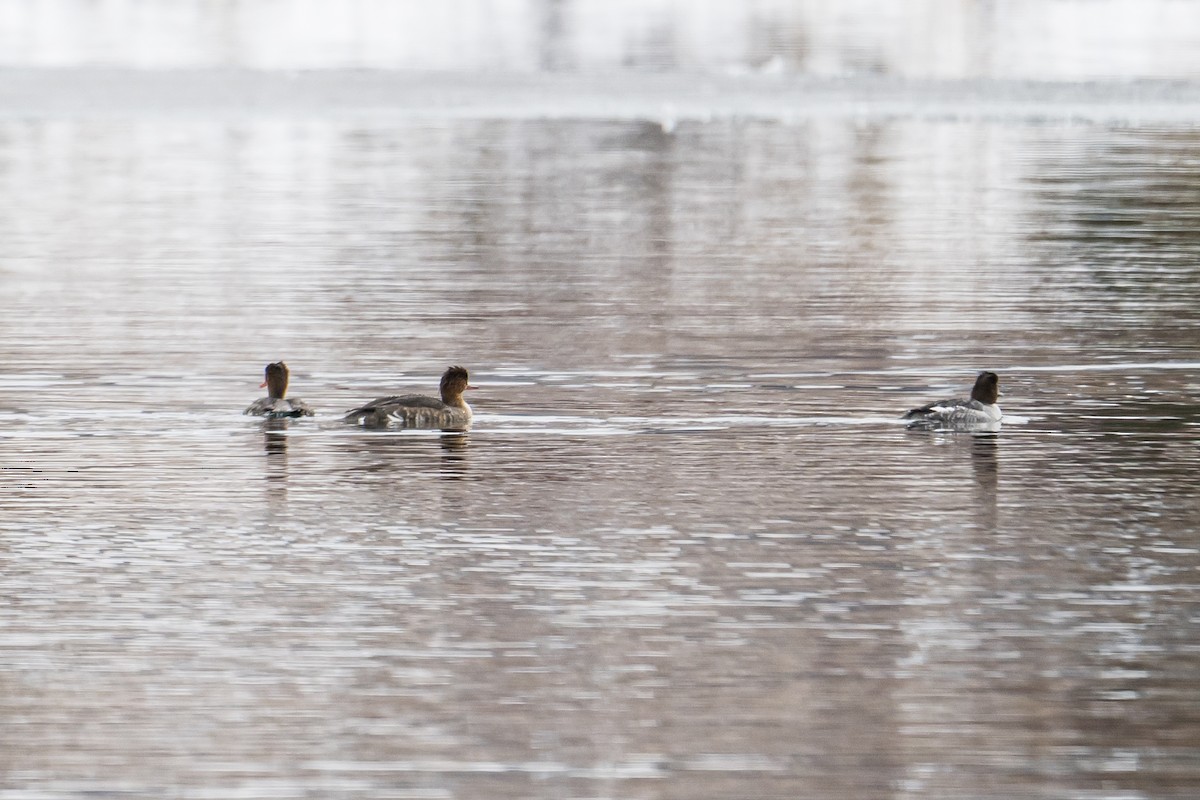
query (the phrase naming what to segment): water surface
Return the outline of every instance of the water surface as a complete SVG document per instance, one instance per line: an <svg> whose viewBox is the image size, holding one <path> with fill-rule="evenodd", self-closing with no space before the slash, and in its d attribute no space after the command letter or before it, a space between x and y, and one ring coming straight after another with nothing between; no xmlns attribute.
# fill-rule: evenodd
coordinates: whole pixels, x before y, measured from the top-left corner
<svg viewBox="0 0 1200 800"><path fill-rule="evenodd" d="M0 798L101 797L1190 798L1200 778L1198 436L1200 136L1177 102L1139 121L1138 98L1090 100L1084 116L1058 114L1042 95L1021 96L1043 113L928 113L919 88L888 87L889 108L859 105L863 83L822 84L834 100L819 113L685 115L675 120L623 110L549 118L518 103L503 114L368 108L328 114L258 97L250 114L190 99L186 114L143 98L116 112L34 106L0 118L0 467ZM472 370L476 424L468 434L358 431L338 423L338 413L376 394L429 390L452 362ZM968 388L983 368L1000 372L1007 422L995 436L906 433L903 410ZM292 365L292 392L319 408L317 419L271 424L242 416L269 360Z"/></svg>

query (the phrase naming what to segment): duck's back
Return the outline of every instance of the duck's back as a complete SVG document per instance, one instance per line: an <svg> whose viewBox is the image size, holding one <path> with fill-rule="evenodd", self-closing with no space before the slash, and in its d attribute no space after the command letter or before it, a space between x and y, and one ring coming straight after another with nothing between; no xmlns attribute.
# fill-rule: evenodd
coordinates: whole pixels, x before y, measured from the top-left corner
<svg viewBox="0 0 1200 800"><path fill-rule="evenodd" d="M909 420L907 428L924 429L959 429L964 430L996 425L1002 419L998 406L991 404L986 405L976 400L944 400L934 402L907 412L902 419Z"/></svg>
<svg viewBox="0 0 1200 800"><path fill-rule="evenodd" d="M422 395L405 395L379 398L347 413L343 421L366 427L387 427L437 429L463 429L469 424L471 417L469 409L449 405L438 398Z"/></svg>
<svg viewBox="0 0 1200 800"><path fill-rule="evenodd" d="M283 418L307 416L314 416L314 410L302 400L295 399L264 397L257 400L244 411L245 415L264 416L270 418Z"/></svg>

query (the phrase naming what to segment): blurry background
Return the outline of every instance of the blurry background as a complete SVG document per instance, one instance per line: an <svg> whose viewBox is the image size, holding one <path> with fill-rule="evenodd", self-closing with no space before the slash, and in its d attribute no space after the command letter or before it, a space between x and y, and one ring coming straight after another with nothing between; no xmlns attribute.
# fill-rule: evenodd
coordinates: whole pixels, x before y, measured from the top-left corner
<svg viewBox="0 0 1200 800"><path fill-rule="evenodd" d="M599 70L702 71L768 70L816 76L876 75L950 79L1003 78L1039 81L1191 77L1197 69L1200 11L1188 0L1016 0L1002 3L966 0L916 0L902 4L857 0L833 4L807 0L756 0L752 2L656 0L457 0L436 4L359 0L333 4L304 0L254 0L150 2L143 0L5 0L0 62L9 66L47 67L112 66L142 68L361 69L580 73Z"/></svg>

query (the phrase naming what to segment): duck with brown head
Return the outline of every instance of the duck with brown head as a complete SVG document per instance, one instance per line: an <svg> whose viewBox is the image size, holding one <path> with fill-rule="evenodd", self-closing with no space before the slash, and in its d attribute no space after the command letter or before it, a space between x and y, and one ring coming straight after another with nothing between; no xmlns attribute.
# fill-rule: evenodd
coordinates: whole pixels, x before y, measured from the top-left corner
<svg viewBox="0 0 1200 800"><path fill-rule="evenodd" d="M460 366L452 366L445 371L440 381L440 398L423 395L404 395L378 398L347 413L344 417L345 422L367 428L411 428L461 431L469 428L472 417L472 410L463 397L464 390L470 389L468 371Z"/></svg>
<svg viewBox="0 0 1200 800"><path fill-rule="evenodd" d="M298 399L289 399L285 397L290 375L287 365L281 361L268 364L265 369L265 381L259 386L268 388L268 397L258 399L246 409L244 414L259 416L275 419L306 416L313 416L315 411L303 401Z"/></svg>
<svg viewBox="0 0 1200 800"><path fill-rule="evenodd" d="M978 375L969 400L955 399L936 401L907 412L902 418L909 421L907 427L911 429L931 430L992 431L999 429L1002 416L1001 410L997 403L999 397L998 378L995 372L983 371Z"/></svg>

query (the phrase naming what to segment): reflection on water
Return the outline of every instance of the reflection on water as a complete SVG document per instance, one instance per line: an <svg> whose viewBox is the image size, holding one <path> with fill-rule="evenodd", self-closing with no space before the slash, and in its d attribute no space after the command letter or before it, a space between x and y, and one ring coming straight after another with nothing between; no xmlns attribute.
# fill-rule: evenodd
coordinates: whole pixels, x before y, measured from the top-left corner
<svg viewBox="0 0 1200 800"><path fill-rule="evenodd" d="M417 431L391 431L387 432L359 432L343 437L342 450L355 455L354 470L380 474L384 480L403 479L404 475L436 475L448 479L456 480L467 477L469 468L469 434L460 432Z"/></svg>
<svg viewBox="0 0 1200 800"><path fill-rule="evenodd" d="M290 420L284 419L266 419L261 424L264 436L264 448L267 455L281 457L277 460L286 462L287 446L287 437L286 433Z"/></svg>
<svg viewBox="0 0 1200 800"><path fill-rule="evenodd" d="M0 121L0 421L0 798L213 796L338 797L1186 798L1200 779L1197 627L1198 317L1200 143L1193 126L931 116L908 112L690 119L386 116L271 113L241 117L55 114ZM340 418L365 397L428 390L429 376L463 361L478 385L472 432L358 431ZM1004 430L985 435L906 432L900 414L932 397L956 395L984 368L1004 382ZM257 395L261 365L282 357L316 418L259 422L239 413ZM742 13L766 53L796 31L763 23L773 13L857 15L767 2ZM664 11L631 44L676 60L688 38ZM539 69L571 69L599 58L580 43L532 48ZM529 4L546 30L569 36L590 3ZM173 14L250 14L252 4L182 5Z"/></svg>

